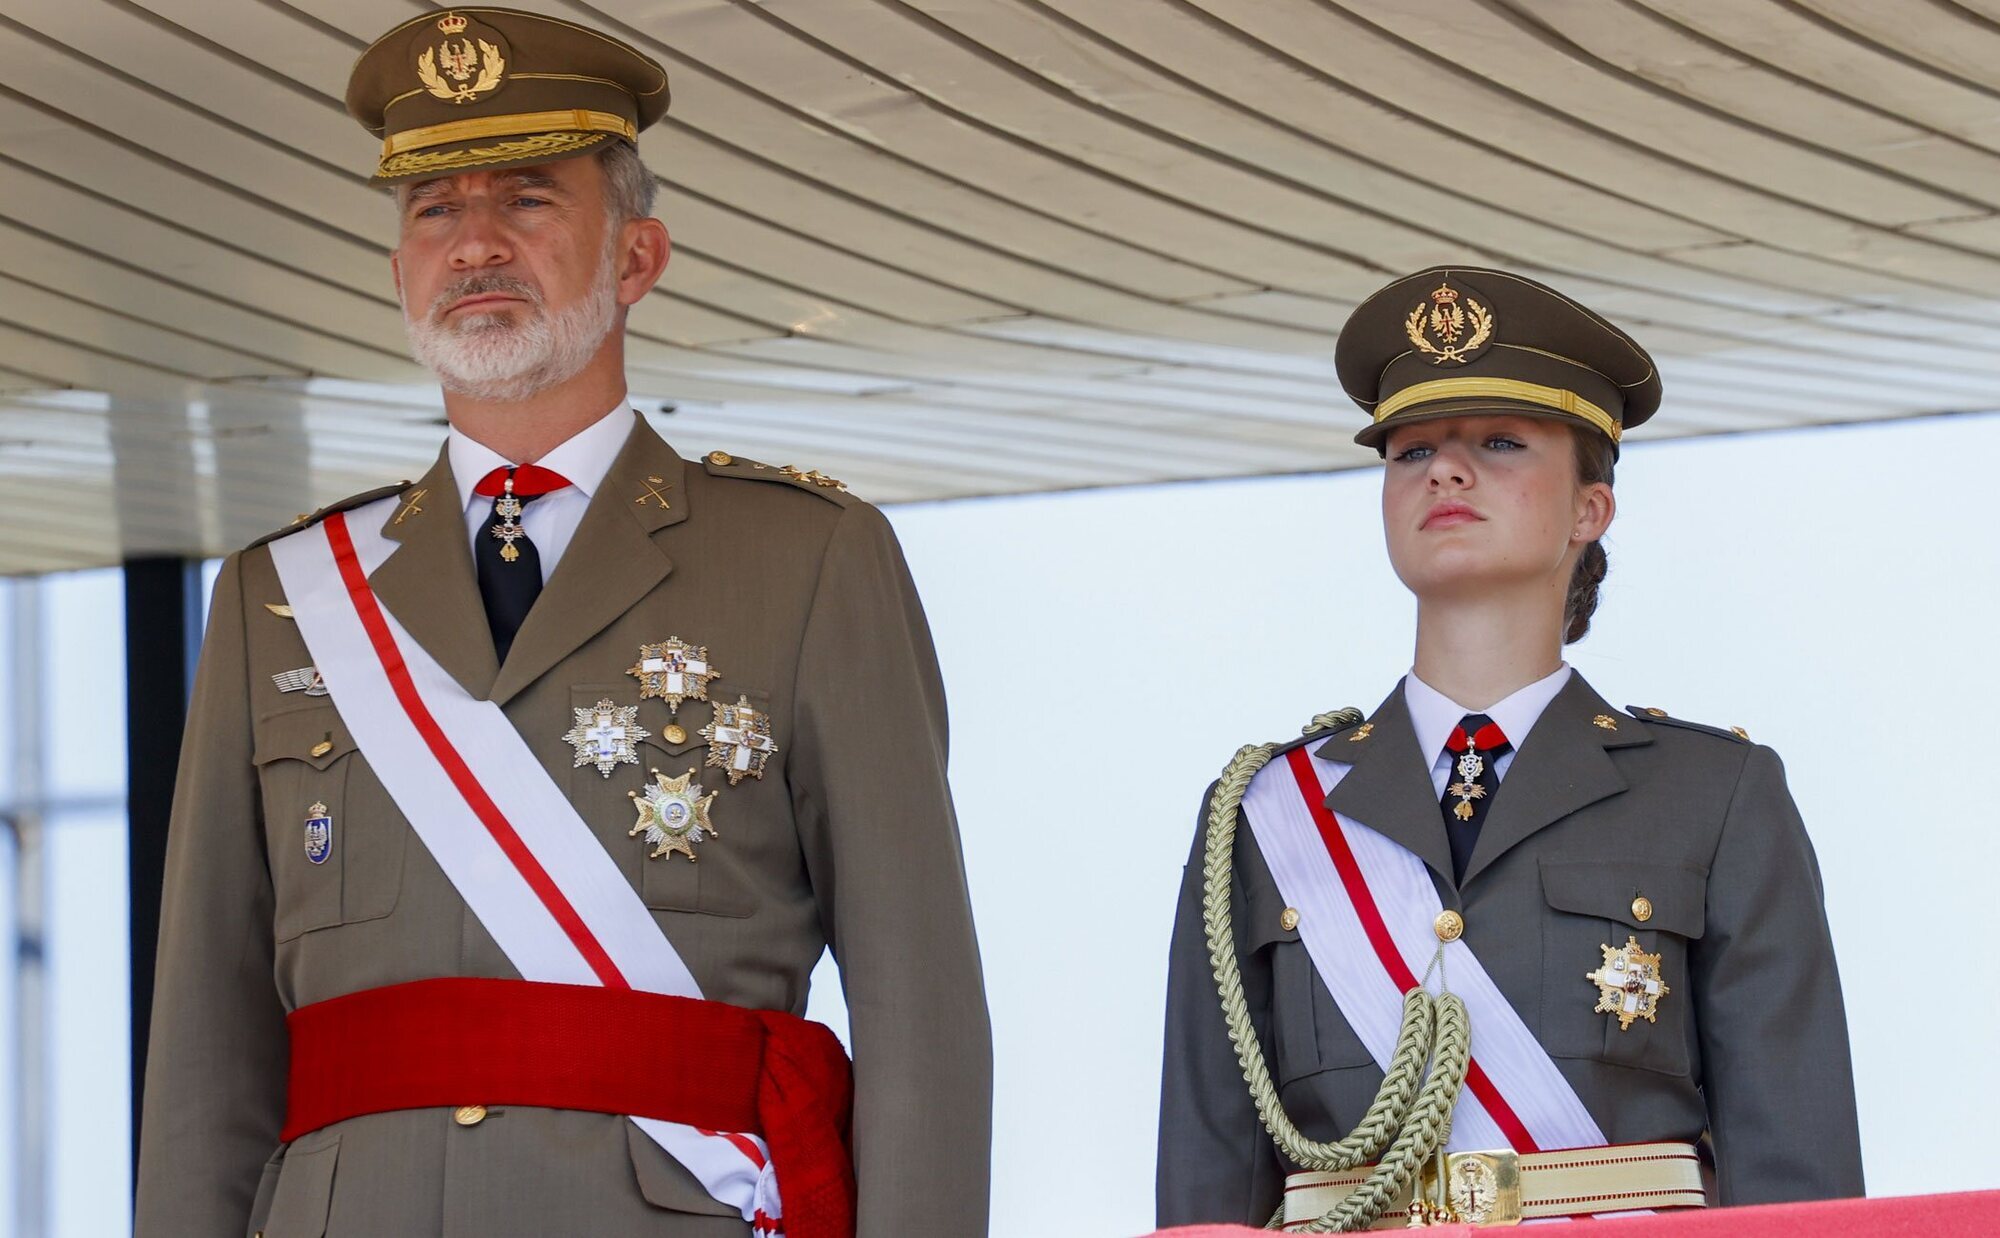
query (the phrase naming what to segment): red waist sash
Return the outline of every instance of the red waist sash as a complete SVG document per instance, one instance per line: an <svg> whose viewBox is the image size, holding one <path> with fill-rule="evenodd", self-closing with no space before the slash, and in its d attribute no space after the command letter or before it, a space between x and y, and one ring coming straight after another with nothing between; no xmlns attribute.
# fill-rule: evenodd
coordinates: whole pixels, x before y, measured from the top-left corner
<svg viewBox="0 0 2000 1238"><path fill-rule="evenodd" d="M707 1130L756 1133L769 1144L790 1238L853 1238L855 1195L851 1150L852 1068L830 1029L788 1014L623 989L476 978L442 978L366 990L299 1008L288 1017L291 1051L285 1141L345 1119L386 1111L479 1104L558 1108L663 1119ZM687 1066L662 1065L679 1057Z"/></svg>

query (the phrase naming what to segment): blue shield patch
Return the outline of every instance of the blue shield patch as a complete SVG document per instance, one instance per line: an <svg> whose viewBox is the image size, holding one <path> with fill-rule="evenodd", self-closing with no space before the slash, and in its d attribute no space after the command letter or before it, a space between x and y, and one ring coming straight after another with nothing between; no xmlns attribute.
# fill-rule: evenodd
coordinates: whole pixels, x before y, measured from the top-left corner
<svg viewBox="0 0 2000 1238"><path fill-rule="evenodd" d="M314 865L323 864L330 856L333 845L333 822L324 805L316 803L310 809L304 824L304 847L307 858Z"/></svg>

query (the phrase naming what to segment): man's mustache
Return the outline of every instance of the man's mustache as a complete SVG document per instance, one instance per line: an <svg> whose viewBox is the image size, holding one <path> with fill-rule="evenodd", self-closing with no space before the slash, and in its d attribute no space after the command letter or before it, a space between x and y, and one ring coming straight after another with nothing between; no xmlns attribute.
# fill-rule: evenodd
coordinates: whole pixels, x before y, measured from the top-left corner
<svg viewBox="0 0 2000 1238"><path fill-rule="evenodd" d="M536 308L541 308L542 300L539 290L527 282L516 277L493 273L467 276L449 285L435 297L427 315L432 322L439 321L451 305L466 297L487 294L499 294L517 297Z"/></svg>

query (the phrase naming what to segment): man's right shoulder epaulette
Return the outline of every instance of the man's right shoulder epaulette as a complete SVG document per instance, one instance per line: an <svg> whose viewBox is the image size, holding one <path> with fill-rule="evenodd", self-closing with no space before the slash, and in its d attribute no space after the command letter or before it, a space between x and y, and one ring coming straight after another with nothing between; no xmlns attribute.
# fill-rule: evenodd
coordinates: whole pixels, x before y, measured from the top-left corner
<svg viewBox="0 0 2000 1238"><path fill-rule="evenodd" d="M787 484L806 491L841 506L860 501L848 491L845 483L816 470L802 470L793 465L773 466L718 450L709 452L702 460L703 467L712 476Z"/></svg>
<svg viewBox="0 0 2000 1238"><path fill-rule="evenodd" d="M1278 743L1272 748L1272 761L1297 748L1338 738L1344 734L1357 734L1364 740L1373 727L1364 722L1361 710L1349 707L1315 715L1298 737Z"/></svg>
<svg viewBox="0 0 2000 1238"><path fill-rule="evenodd" d="M266 534L250 542L242 549L249 550L311 525L334 513L349 510L379 499L405 491L412 483L408 479L400 482L366 491L347 497L308 513L301 513L289 525Z"/></svg>

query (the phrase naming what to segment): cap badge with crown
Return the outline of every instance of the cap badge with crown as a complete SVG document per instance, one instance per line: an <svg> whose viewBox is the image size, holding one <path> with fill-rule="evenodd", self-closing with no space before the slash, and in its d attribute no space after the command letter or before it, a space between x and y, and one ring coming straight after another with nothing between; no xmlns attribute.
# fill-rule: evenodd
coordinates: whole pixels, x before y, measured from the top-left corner
<svg viewBox="0 0 2000 1238"><path fill-rule="evenodd" d="M497 90L502 83L507 61L498 32L483 29L475 36L466 36L471 21L461 14L448 13L436 20L436 29L446 37L435 45L425 43L415 63L418 80L432 96L457 104L469 103Z"/></svg>
<svg viewBox="0 0 2000 1238"><path fill-rule="evenodd" d="M1492 336L1495 324L1492 313L1476 299L1464 297L1447 283L1443 283L1424 301L1420 301L1405 320L1405 331L1413 345L1438 365L1449 363L1462 364L1481 350Z"/></svg>

